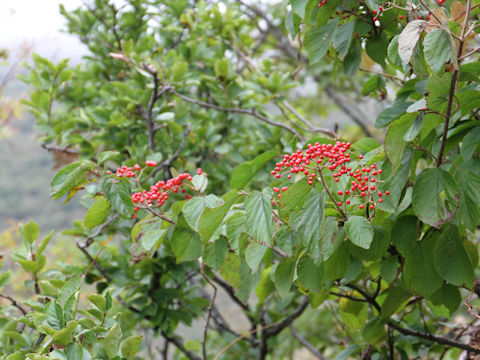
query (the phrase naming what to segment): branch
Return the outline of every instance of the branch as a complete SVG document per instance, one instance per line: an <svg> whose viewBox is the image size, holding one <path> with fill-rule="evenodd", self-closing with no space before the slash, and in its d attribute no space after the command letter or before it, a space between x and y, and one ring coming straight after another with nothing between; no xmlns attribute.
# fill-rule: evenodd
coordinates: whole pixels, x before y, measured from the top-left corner
<svg viewBox="0 0 480 360"><path fill-rule="evenodd" d="M322 355L314 346L299 334L291 324L289 327L292 335L295 338L308 350L317 358L321 360L326 360L328 359Z"/></svg>
<svg viewBox="0 0 480 360"><path fill-rule="evenodd" d="M108 275L103 267L99 265L95 258L92 257L89 253L87 249L87 246L82 244L80 241L77 241L76 244L79 249L83 252L90 262L90 264L89 268L93 265L102 275L108 283L110 283L112 279Z"/></svg>
<svg viewBox="0 0 480 360"><path fill-rule="evenodd" d="M94 238L101 234L101 233L104 229L107 226L117 219L119 216L119 214L116 214L113 216L99 227L95 232L87 237L85 241L85 245L82 245L85 249L89 247L93 242Z"/></svg>
<svg viewBox="0 0 480 360"><path fill-rule="evenodd" d="M470 353L480 354L480 349L475 348L465 344L452 340L444 338L414 330L404 328L393 322L389 320L388 326L404 335L408 335L418 337L432 342L457 348L469 351Z"/></svg>
<svg viewBox="0 0 480 360"><path fill-rule="evenodd" d="M329 130L324 128L316 128L303 116L292 106L286 101L281 102L285 107L288 110L310 130L310 131L315 132L322 133L329 136L333 138L337 138L335 132Z"/></svg>
<svg viewBox="0 0 480 360"><path fill-rule="evenodd" d="M449 95L447 104L446 117L443 131L441 144L439 152L437 159L436 167L438 168L442 165L444 152L445 150L449 126L449 122L451 117L452 112L452 108L459 71L459 60L457 60L457 63L452 73L452 78L450 86ZM471 9L472 0L467 0L466 5L466 12L464 22L462 28L457 55L457 59L461 58L462 53L465 39L466 30Z"/></svg>
<svg viewBox="0 0 480 360"><path fill-rule="evenodd" d="M221 277L214 273L213 276L213 280L225 290L230 297L245 313L245 314L252 324L254 324L255 320L253 316L251 315L251 311L248 305L243 303L235 294L235 289L223 279Z"/></svg>
<svg viewBox="0 0 480 360"><path fill-rule="evenodd" d="M212 286L214 290L212 298L208 310L206 322L204 327L202 344L202 348L203 360L207 360L207 357L206 344L208 328L213 308L217 293L217 288L213 282L205 275L204 269L204 265L203 261L200 261L200 272L203 278Z"/></svg>
<svg viewBox="0 0 480 360"><path fill-rule="evenodd" d="M52 145L43 144L42 142L41 147L47 150L48 151L58 152L67 154L72 155L79 155L79 152L75 150L73 150L68 147L63 148Z"/></svg>
<svg viewBox="0 0 480 360"><path fill-rule="evenodd" d="M174 335L173 337L169 337L166 333L162 331L162 336L168 341L176 346L185 356L191 360L202 360L202 358L201 358L191 351L185 348L180 338Z"/></svg>
<svg viewBox="0 0 480 360"><path fill-rule="evenodd" d="M350 117L350 119L360 126L365 135L369 137L373 137L373 135L358 114L357 110L353 111L351 106L345 103L345 101L337 94L335 89L331 84L325 85L325 90L327 94L344 113Z"/></svg>
<svg viewBox="0 0 480 360"><path fill-rule="evenodd" d="M167 168L178 158L186 143L186 140L191 131L191 127L190 123L187 123L185 132L184 132L182 141L181 142L179 146L173 155L169 158L161 163L157 165L155 172L163 168Z"/></svg>
<svg viewBox="0 0 480 360"><path fill-rule="evenodd" d="M173 89L169 92L187 102L198 105L203 107L225 112L228 113L233 113L244 114L249 115L258 119L270 125L280 127L295 135L299 141L303 141L302 136L294 129L287 125L283 123L272 120L260 114L253 108L248 109L238 108L228 108L205 102L195 99L191 98L180 93Z"/></svg>
<svg viewBox="0 0 480 360"><path fill-rule="evenodd" d="M158 97L158 91L159 83L157 74L157 70L151 65L143 64L143 69L152 75L153 81L153 87L151 95L149 101L146 111L140 103L136 104L138 110L141 116L145 121L147 126L149 146L149 149L153 151L155 148L155 135L153 119L153 108L156 101Z"/></svg>
<svg viewBox="0 0 480 360"><path fill-rule="evenodd" d="M307 307L309 303L309 301L308 296L305 296L299 306L288 316L283 320L274 326L269 328L265 331L266 337L276 336L277 335L283 330L291 324L294 320L300 316Z"/></svg>
<svg viewBox="0 0 480 360"><path fill-rule="evenodd" d="M24 316L27 315L27 312L16 300L9 296L0 294L0 298L3 298L11 302L11 304L19 310Z"/></svg>

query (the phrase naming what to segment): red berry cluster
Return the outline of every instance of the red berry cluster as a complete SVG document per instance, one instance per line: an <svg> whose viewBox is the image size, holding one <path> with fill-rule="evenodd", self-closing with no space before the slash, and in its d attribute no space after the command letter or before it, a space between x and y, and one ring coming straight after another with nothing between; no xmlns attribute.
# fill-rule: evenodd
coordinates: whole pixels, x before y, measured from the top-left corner
<svg viewBox="0 0 480 360"><path fill-rule="evenodd" d="M378 20L378 16L381 15L382 11L383 11L383 7L381 6L379 6L378 10L376 9L372 10L372 14L374 15L373 20L374 22Z"/></svg>
<svg viewBox="0 0 480 360"><path fill-rule="evenodd" d="M188 173L182 173L174 178L164 181L159 181L148 190L144 190L135 192L130 196L135 205L134 212L154 206L160 208L168 200L171 193L177 193L179 192L185 195L185 199L189 200L192 196L184 193L187 191L182 187L186 181L191 181L193 177ZM140 165L136 164L132 167L128 167L124 165L117 169L115 175L120 178L124 177L131 178L135 178L137 186L140 187L140 182L139 180L143 171L148 167L157 167L157 162L147 160L143 169ZM200 167L197 170L197 175L202 175L203 171ZM111 175L112 171L107 171L107 175ZM136 219L136 214L132 216Z"/></svg>
<svg viewBox="0 0 480 360"><path fill-rule="evenodd" d="M324 184L322 169L326 168L330 171L334 181L338 183L342 176L351 176L351 182L346 190L339 190L336 195L330 194L338 207L350 205L352 198L357 197L360 199L359 209L364 209L366 204L371 209L375 208L377 202L382 203L384 195L389 195L390 191L381 192L378 188L378 184L382 183L380 176L384 170L378 169L376 163L369 166L360 164L358 168L354 170L347 164L352 161L349 150L351 146L350 142L342 142L338 141L334 144L321 144L317 142L313 145L309 143L304 153L302 150L289 154L285 154L282 161L277 163L275 168L270 173L278 179L286 174L287 179L291 179L293 174L303 174L308 180L308 185L313 185L314 181L320 181ZM281 198L283 192L288 191L288 186L282 187L273 187L273 191L277 193L277 198ZM358 159L362 160L363 156L358 154Z"/></svg>
<svg viewBox="0 0 480 360"><path fill-rule="evenodd" d="M192 176L187 173L181 173L177 177L164 181L158 181L155 185L151 186L149 191L145 190L139 191L141 192L136 192L131 195L132 201L136 204L151 206L156 202L156 206L160 207L169 199L169 195L171 192L178 193L178 192L185 193L185 189L180 188L185 180L192 181ZM134 210L135 212L141 209L137 206ZM187 195L184 196L188 199L192 196Z"/></svg>

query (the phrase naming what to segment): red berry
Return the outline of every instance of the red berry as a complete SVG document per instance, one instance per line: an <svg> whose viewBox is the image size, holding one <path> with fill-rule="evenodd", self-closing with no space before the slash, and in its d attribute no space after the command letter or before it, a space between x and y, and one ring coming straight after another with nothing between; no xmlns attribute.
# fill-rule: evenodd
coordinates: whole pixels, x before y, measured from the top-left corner
<svg viewBox="0 0 480 360"><path fill-rule="evenodd" d="M379 6L379 10L380 12L383 11L383 7L381 6Z"/></svg>
<svg viewBox="0 0 480 360"><path fill-rule="evenodd" d="M378 201L380 203L384 202L383 201L383 198L379 198Z"/></svg>
<svg viewBox="0 0 480 360"><path fill-rule="evenodd" d="M389 195L390 193L391 192L387 190L386 192L385 190L385 195Z"/></svg>
<svg viewBox="0 0 480 360"><path fill-rule="evenodd" d="M360 209L364 209L364 205L362 204L360 205L359 206Z"/></svg>
<svg viewBox="0 0 480 360"><path fill-rule="evenodd" d="M377 196L378 195L380 197L384 196L383 195L383 193L382 192L378 192Z"/></svg>
<svg viewBox="0 0 480 360"><path fill-rule="evenodd" d="M342 191L338 191L338 195L343 195L343 192Z"/></svg>
<svg viewBox="0 0 480 360"><path fill-rule="evenodd" d="M356 31L354 34L355 37L358 37L359 35Z"/></svg>
<svg viewBox="0 0 480 360"><path fill-rule="evenodd" d="M371 206L370 204L370 209L374 209L375 207L376 206L372 204Z"/></svg>
<svg viewBox="0 0 480 360"><path fill-rule="evenodd" d="M403 20L404 18L403 14L402 16L401 14L399 17L400 20Z"/></svg>
<svg viewBox="0 0 480 360"><path fill-rule="evenodd" d="M350 204L350 202L352 201L348 200L347 199L346 204Z"/></svg>
<svg viewBox="0 0 480 360"><path fill-rule="evenodd" d="M375 8L372 12L375 16L378 12Z"/></svg>
<svg viewBox="0 0 480 360"><path fill-rule="evenodd" d="M374 17L373 20L375 23L378 19L378 17Z"/></svg>
<svg viewBox="0 0 480 360"><path fill-rule="evenodd" d="M342 202L337 202L338 207L339 206L342 206Z"/></svg>

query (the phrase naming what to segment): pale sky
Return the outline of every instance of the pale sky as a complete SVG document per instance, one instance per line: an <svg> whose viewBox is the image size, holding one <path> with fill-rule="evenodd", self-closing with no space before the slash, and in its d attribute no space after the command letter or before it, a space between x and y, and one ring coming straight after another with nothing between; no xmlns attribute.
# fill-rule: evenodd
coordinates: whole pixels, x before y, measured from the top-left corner
<svg viewBox="0 0 480 360"><path fill-rule="evenodd" d="M86 52L85 48L79 42L75 37L60 31L64 26L65 22L63 17L59 12L59 4L63 3L67 10L71 10L81 5L82 0L0 0L0 48L5 47L11 49L19 48L25 42L32 45L34 51L40 53L42 56L51 57L56 60L67 57L77 58Z"/></svg>

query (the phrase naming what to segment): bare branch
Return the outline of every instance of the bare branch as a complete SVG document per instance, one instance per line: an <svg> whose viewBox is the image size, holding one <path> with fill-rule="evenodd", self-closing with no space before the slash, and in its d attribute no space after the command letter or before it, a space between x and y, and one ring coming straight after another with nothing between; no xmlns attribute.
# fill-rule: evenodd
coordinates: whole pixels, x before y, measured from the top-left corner
<svg viewBox="0 0 480 360"><path fill-rule="evenodd" d="M299 120L311 131L314 132L322 133L329 136L333 138L337 138L336 134L334 132L324 128L317 128L303 116L291 105L286 101L281 102L285 107L288 110Z"/></svg>
<svg viewBox="0 0 480 360"><path fill-rule="evenodd" d="M317 349L309 342L298 333L293 326L294 325L290 325L290 331L293 337L295 338L308 350L317 358L321 360L327 360L327 358Z"/></svg>
<svg viewBox="0 0 480 360"><path fill-rule="evenodd" d="M202 348L203 360L207 360L206 342L207 338L208 328L214 305L217 293L217 288L215 285L205 273L204 270L204 265L203 261L200 261L200 272L203 278L212 286L214 290L212 298L208 310L206 322L204 327L202 344Z"/></svg>
<svg viewBox="0 0 480 360"><path fill-rule="evenodd" d="M280 127L288 131L296 136L299 141L303 141L302 137L296 130L285 124L270 119L260 114L253 108L248 109L240 108L231 108L223 107L213 104L194 99L180 93L173 89L171 89L170 92L171 93L185 101L194 104L207 108L229 113L233 113L244 114L252 116L270 125Z"/></svg>
<svg viewBox="0 0 480 360"><path fill-rule="evenodd" d="M11 297L6 295L0 294L0 298L3 298L9 301L12 305L13 306L17 308L24 316L27 315L27 311L14 299Z"/></svg>
<svg viewBox="0 0 480 360"><path fill-rule="evenodd" d="M162 336L168 341L173 344L187 357L191 360L202 360L202 358L201 358L191 351L185 348L184 344L180 338L174 335L173 337L169 337L166 333L162 331Z"/></svg>
<svg viewBox="0 0 480 360"><path fill-rule="evenodd" d="M266 336L269 337L278 335L278 334L291 324L292 324L294 320L300 316L307 307L309 303L309 299L308 296L304 296L303 300L302 301L296 309L288 316L276 325L265 330Z"/></svg>
<svg viewBox="0 0 480 360"><path fill-rule="evenodd" d="M105 228L106 227L113 222L119 217L119 214L116 214L113 216L104 223L92 234L87 237L85 241L85 245L81 245L85 248L88 248L93 242L95 237L96 237L102 233L102 232Z"/></svg>

